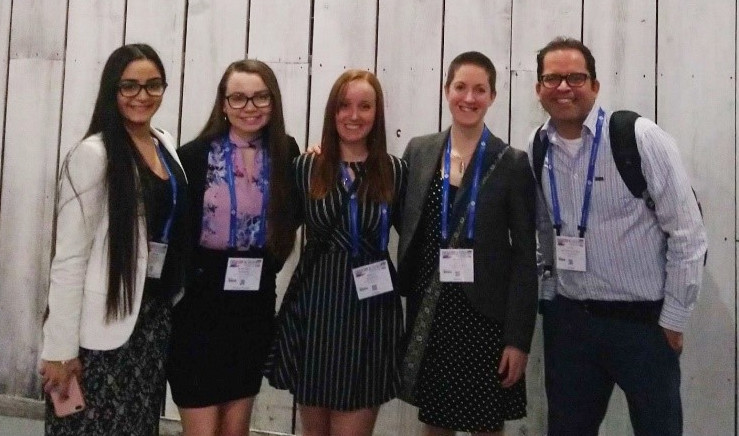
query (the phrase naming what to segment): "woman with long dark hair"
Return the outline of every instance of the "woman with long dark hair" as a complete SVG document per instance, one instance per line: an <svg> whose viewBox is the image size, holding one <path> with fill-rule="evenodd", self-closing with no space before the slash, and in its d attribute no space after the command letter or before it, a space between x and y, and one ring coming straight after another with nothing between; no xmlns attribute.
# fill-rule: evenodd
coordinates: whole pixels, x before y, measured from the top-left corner
<svg viewBox="0 0 739 436"><path fill-rule="evenodd" d="M64 160L59 179L55 252L51 267L48 317L45 322L41 369L45 390L66 396L71 381L79 380L86 404L84 411L65 417L57 417L51 404L47 405L46 434L57 435L155 434L158 425L160 408L165 394L164 366L171 325L171 304L181 291L184 261L186 257L186 180L175 151L175 141L169 133L151 127L151 118L159 107L167 84L164 68L158 54L146 44L129 44L116 49L105 63L91 122L84 139L71 150Z"/></svg>
<svg viewBox="0 0 739 436"><path fill-rule="evenodd" d="M286 134L280 89L274 73L270 67L258 60L240 60L229 65L220 80L211 114L199 136L179 150L183 165L190 179L190 206L193 226L189 238L195 249L192 264L187 268L192 279L183 301L175 308L172 345L168 371L174 401L179 407L185 435L247 435L254 398L261 388L262 370L269 346L273 338L276 295L276 276L293 248L297 225L289 175L289 162L300 153L295 140Z"/></svg>
<svg viewBox="0 0 739 436"><path fill-rule="evenodd" d="M387 239L390 225L398 223L406 177L406 165L399 159L387 154L382 90L376 77L370 71L348 70L337 79L330 93L325 111L321 155L304 155L294 161L294 178L308 240L278 314L278 334L268 360L266 375L272 386L292 391L299 406L304 435L370 435L381 404L395 397L399 384L397 345L403 332L401 302L392 279L391 266L387 256Z"/></svg>

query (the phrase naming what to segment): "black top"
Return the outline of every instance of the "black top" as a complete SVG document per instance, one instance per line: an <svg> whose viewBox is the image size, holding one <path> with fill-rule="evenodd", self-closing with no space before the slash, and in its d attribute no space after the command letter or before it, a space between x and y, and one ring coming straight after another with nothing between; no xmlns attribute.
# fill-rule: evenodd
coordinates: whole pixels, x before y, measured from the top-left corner
<svg viewBox="0 0 739 436"><path fill-rule="evenodd" d="M172 297L179 291L183 284L184 266L189 256L189 245L187 239L188 218L187 214L188 206L187 184L184 173L179 165L163 146L162 153L177 183L177 197L175 213L169 237L169 244L160 279L146 278L145 291L154 291L166 298ZM169 180L164 180L158 177L142 160L138 154L136 160L147 223L147 240L161 242L162 233L173 206L172 197L172 188Z"/></svg>

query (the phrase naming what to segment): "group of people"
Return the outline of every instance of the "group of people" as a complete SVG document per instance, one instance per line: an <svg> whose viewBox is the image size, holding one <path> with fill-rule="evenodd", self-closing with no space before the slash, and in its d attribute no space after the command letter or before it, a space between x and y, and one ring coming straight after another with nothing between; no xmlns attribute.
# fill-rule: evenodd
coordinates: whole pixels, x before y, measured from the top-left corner
<svg viewBox="0 0 739 436"><path fill-rule="evenodd" d="M682 433L679 360L683 331L700 287L706 240L700 214L673 139L648 119L638 117L633 128L650 201L633 196L622 179L609 117L595 102L599 88L592 53L577 40L558 37L538 52L536 93L550 118L530 139L528 153L510 147L490 132L483 119L496 97L496 70L489 58L478 52L464 52L451 61L443 88L452 122L448 130L411 139L401 159L387 154L383 91L374 73L348 69L335 81L327 101L320 145L301 156L295 139L287 135L279 84L268 64L252 59L229 64L219 83L211 113L198 137L178 149L171 135L150 125L168 84L158 54L146 44L128 44L114 51L105 65L89 130L65 158L59 178L55 244L41 364L45 392L66 392L73 377L80 381L87 406L82 412L59 418L47 404L46 434L155 434L167 378L187 435L248 435L253 404L264 375L271 385L294 394L305 435L371 435L380 405L397 396L417 407L427 435L502 434L505 421L526 416L525 371L538 308L543 315L549 435L597 435L614 383L625 390L636 435ZM305 247L276 314L276 276L292 251L299 226L305 225ZM400 233L397 272L387 251L391 225Z"/></svg>

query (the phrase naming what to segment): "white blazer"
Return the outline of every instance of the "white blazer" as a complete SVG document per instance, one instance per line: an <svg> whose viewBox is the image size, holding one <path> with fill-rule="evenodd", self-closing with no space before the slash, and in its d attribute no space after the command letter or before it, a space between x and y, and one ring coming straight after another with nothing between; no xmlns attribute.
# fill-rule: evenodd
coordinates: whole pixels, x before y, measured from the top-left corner
<svg viewBox="0 0 739 436"><path fill-rule="evenodd" d="M69 360L78 356L79 347L96 350L110 350L122 346L130 337L138 317L146 274L148 255L145 216L139 218L138 248L132 313L109 322L105 321L108 281L108 216L106 172L106 153L101 134L96 134L85 139L75 146L67 156L69 176L61 175L57 210L55 255L51 263L49 295L48 299L49 315L43 327L42 359L49 361ZM151 129L153 134L181 166L175 148L175 141L169 133L156 129Z"/></svg>

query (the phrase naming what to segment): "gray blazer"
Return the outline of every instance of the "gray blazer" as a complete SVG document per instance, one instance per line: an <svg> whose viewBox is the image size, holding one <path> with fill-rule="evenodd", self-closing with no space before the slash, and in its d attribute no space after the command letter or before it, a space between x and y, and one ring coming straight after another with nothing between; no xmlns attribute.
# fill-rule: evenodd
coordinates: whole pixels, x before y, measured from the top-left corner
<svg viewBox="0 0 739 436"><path fill-rule="evenodd" d="M460 246L474 249L474 282L462 286L471 305L483 314L503 324L505 345L511 345L528 353L535 323L538 294L535 229L535 182L526 152L511 149L501 159L492 175L479 189L473 242L462 236ZM415 272L416 252L413 247L419 237L416 233L432 178L438 173L440 160L449 134L447 131L411 139L403 156L409 166L408 186L403 210L398 251L398 269L399 289L404 296L411 290ZM465 213L474 171L466 171L456 196L449 223L450 233L456 229L459 218ZM492 135L484 156L481 175L485 174L506 143ZM475 166L474 157L469 167Z"/></svg>

